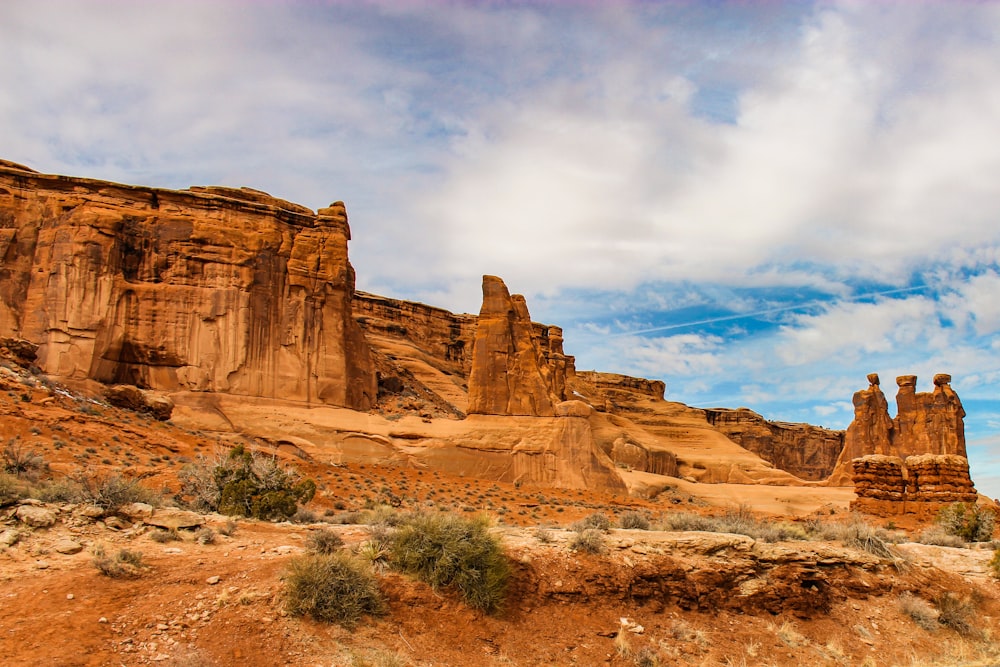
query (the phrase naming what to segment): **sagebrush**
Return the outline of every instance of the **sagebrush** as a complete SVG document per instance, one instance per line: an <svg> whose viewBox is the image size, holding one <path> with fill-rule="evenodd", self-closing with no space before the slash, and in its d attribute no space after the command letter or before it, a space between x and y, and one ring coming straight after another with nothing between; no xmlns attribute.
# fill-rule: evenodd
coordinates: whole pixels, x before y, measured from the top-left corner
<svg viewBox="0 0 1000 667"><path fill-rule="evenodd" d="M295 515L300 505L309 502L315 494L316 485L313 480L301 477L295 469L280 466L275 457L267 457L247 450L242 446L236 446L225 456L211 461L204 459L184 467L178 475L181 485L181 495L192 508L204 511L216 511L224 514L269 520L276 519L287 519Z"/></svg>
<svg viewBox="0 0 1000 667"><path fill-rule="evenodd" d="M364 615L380 615L385 607L377 579L371 569L345 551L339 551L331 554L301 556L290 559L285 576L286 588L286 610L293 615L307 615L317 620L337 623L349 629L354 627Z"/></svg>
<svg viewBox="0 0 1000 667"><path fill-rule="evenodd" d="M511 572L510 565L499 540L488 532L488 519L482 516L470 519L450 514L415 514L410 516L388 537L389 561L392 567L417 577L435 588L455 588L470 607L493 613L502 609Z"/></svg>

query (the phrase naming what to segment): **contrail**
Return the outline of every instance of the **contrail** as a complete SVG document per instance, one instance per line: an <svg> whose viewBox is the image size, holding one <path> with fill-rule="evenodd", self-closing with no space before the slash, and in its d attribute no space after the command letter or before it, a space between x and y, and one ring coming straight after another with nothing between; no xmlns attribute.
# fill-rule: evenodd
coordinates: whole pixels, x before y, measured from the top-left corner
<svg viewBox="0 0 1000 667"><path fill-rule="evenodd" d="M662 326L639 330L611 333L606 337L614 337L644 334L736 320L783 312L798 310L816 306L828 305L856 301L867 298L918 291L928 288L930 285L921 285L917 286L865 293L833 301L823 301L815 300L801 304L771 308L748 313L744 313L701 320Z"/></svg>

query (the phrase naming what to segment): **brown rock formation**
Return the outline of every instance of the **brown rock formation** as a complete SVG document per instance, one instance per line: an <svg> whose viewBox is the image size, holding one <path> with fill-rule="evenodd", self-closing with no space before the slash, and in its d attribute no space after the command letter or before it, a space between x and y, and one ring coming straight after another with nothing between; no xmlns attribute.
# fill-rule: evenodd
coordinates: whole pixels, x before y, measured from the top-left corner
<svg viewBox="0 0 1000 667"><path fill-rule="evenodd" d="M888 404L881 390L879 377L875 372L867 376L869 387L854 394L853 399L855 415L845 434L843 447L829 481L831 485L850 485L853 473L850 462L854 459L873 454L887 456L896 451L892 447L894 425L888 414Z"/></svg>
<svg viewBox="0 0 1000 667"><path fill-rule="evenodd" d="M105 389L104 395L110 404L137 412L147 413L162 421L170 419L174 406L173 402L167 397L157 393L140 389L131 385L115 385Z"/></svg>
<svg viewBox="0 0 1000 667"><path fill-rule="evenodd" d="M915 393L916 376L909 375L896 378L899 389L897 396L898 416L890 421L885 399L878 387L878 375L868 375L870 388L854 394L855 418L847 431L846 444L830 483L843 485L848 465L857 498L852 504L852 509L882 516L912 514L926 517L936 514L942 506L955 502L976 502L977 495L970 477L964 435L964 410L957 395L950 386L951 376L944 374L935 375L933 393Z"/></svg>
<svg viewBox="0 0 1000 667"><path fill-rule="evenodd" d="M358 291L352 301L353 315L369 339L381 337L399 340L417 346L442 366L467 376L472 366L472 352L477 322L477 316L466 314L454 314L444 309L419 303L388 298Z"/></svg>
<svg viewBox="0 0 1000 667"><path fill-rule="evenodd" d="M375 380L368 347L350 312L355 278L346 254L350 228L341 202L316 212L251 189L201 188L177 191L128 186L93 180L44 175L6 164L0 166L0 254L5 265L0 277L0 335L20 337L39 345L38 364L49 374L166 390L214 391L315 402L365 409L375 400Z"/></svg>
<svg viewBox="0 0 1000 667"><path fill-rule="evenodd" d="M510 295L502 280L494 276L483 276L483 305L478 319L469 382L468 414L541 416L554 416L554 405L565 398L565 367L558 364L566 359L561 353L561 335L539 337L532 322L523 295ZM540 337L547 342L547 350L539 342Z"/></svg>
<svg viewBox="0 0 1000 667"><path fill-rule="evenodd" d="M950 385L951 375L939 374L934 377L935 388L932 393L915 393L916 376L902 376L896 379L899 389L897 396L898 415L894 422L895 429L894 444L901 456L925 454L953 455L967 457L964 429L965 412L957 395Z"/></svg>
<svg viewBox="0 0 1000 667"><path fill-rule="evenodd" d="M889 417L887 403L878 385L879 381L877 374L869 374L870 387L854 394L855 417L846 434L845 445L829 483L833 485L845 485L851 482L853 471L851 460L874 454L897 456L901 458L925 454L967 456L964 432L964 410L958 397L950 385L951 375L939 374L934 377L935 390L931 393L915 393L916 376L909 375L896 378L899 389L896 397L898 413L894 420Z"/></svg>
<svg viewBox="0 0 1000 667"><path fill-rule="evenodd" d="M823 480L831 474L838 457L844 447L844 432L826 429L807 424L768 421L755 412L746 408L732 409L713 408L705 410L707 421L733 441L777 467L805 480Z"/></svg>
<svg viewBox="0 0 1000 667"><path fill-rule="evenodd" d="M857 499L851 503L851 509L879 516L913 514L923 518L935 516L943 506L956 502L976 503L978 497L970 477L967 459L961 456L925 454L917 456L909 456L904 460L894 456L872 455L857 458L852 461L853 477Z"/></svg>
<svg viewBox="0 0 1000 667"><path fill-rule="evenodd" d="M590 384L597 389L605 393L621 392L642 394L663 401L666 387L663 381L628 376L619 374L593 371L576 371L575 375L581 380Z"/></svg>
<svg viewBox="0 0 1000 667"><path fill-rule="evenodd" d="M977 494L970 476L968 462L965 457L954 455L944 455L924 454L905 458L905 465L908 472L908 490L912 501L932 503L976 502Z"/></svg>

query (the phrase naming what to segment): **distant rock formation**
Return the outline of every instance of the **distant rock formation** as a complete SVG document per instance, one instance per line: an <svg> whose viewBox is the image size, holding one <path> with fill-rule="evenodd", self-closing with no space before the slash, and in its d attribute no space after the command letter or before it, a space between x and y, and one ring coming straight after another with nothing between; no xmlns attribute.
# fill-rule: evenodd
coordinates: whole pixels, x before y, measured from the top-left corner
<svg viewBox="0 0 1000 667"><path fill-rule="evenodd" d="M666 387L664 382L619 374L593 371L576 371L576 376L583 381L589 383L599 390L613 397L615 392L639 393L663 401Z"/></svg>
<svg viewBox="0 0 1000 667"><path fill-rule="evenodd" d="M212 391L368 409L376 397L375 377L368 346L350 311L355 277L346 253L350 234L344 206L339 202L316 212L254 190L214 187L175 191L40 174L8 162L0 165L0 254L5 265L0 277L0 335L24 338L38 345L38 364L47 374L170 391Z"/></svg>
<svg viewBox="0 0 1000 667"><path fill-rule="evenodd" d="M776 467L805 480L819 481L827 478L832 472L839 456L844 447L844 432L806 424L768 421L757 413L746 408L733 409L714 408L705 410L707 421L713 426L742 447L756 454Z"/></svg>
<svg viewBox="0 0 1000 667"><path fill-rule="evenodd" d="M565 399L567 359L562 352L561 330L554 326L538 331L531 321L524 296L511 295L501 279L494 276L483 276L483 304L479 315L473 349L468 393L469 397L467 414L536 416L555 416L554 406Z"/></svg>
<svg viewBox="0 0 1000 667"><path fill-rule="evenodd" d="M872 373L868 378L870 387L854 394L855 417L846 434L844 450L830 479L830 485L844 485L848 480L854 484L857 499L851 504L854 509L877 515L913 514L926 515L935 514L942 505L954 502L976 502L977 495L970 477L964 433L964 410L957 395L950 386L951 375L941 374L934 376L935 391L928 393L915 393L916 375L898 376L897 415L895 421L889 418L886 401L880 389L878 376Z"/></svg>

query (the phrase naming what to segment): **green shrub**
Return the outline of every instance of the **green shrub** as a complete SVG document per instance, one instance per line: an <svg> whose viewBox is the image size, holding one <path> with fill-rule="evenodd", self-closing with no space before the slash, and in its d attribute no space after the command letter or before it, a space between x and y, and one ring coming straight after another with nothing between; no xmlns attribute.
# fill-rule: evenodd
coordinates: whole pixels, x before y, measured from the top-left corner
<svg viewBox="0 0 1000 667"><path fill-rule="evenodd" d="M346 552L341 551L327 555L307 555L291 558L285 575L286 587L286 610L293 615L308 615L317 620L337 623L349 629L355 626L363 615L378 615L382 613L384 605L376 577L369 568Z"/></svg>
<svg viewBox="0 0 1000 667"><path fill-rule="evenodd" d="M619 526L624 529L650 530L650 522L647 516L641 513L633 511L627 511L620 516L619 521Z"/></svg>
<svg viewBox="0 0 1000 667"><path fill-rule="evenodd" d="M995 549L992 557L989 562L989 566L995 578L1000 578L1000 549Z"/></svg>
<svg viewBox="0 0 1000 667"><path fill-rule="evenodd" d="M0 472L0 508L12 504L18 500L27 496L28 491L26 485L24 484L14 476L6 473Z"/></svg>
<svg viewBox="0 0 1000 667"><path fill-rule="evenodd" d="M198 544L205 545L210 545L215 543L216 539L216 533L211 527L205 526L195 532L195 540Z"/></svg>
<svg viewBox="0 0 1000 667"><path fill-rule="evenodd" d="M455 588L470 607L492 613L502 609L511 570L510 565L499 541L488 532L488 520L484 516L470 519L450 514L417 514L409 516L389 537L390 564L394 568L417 577L435 588Z"/></svg>
<svg viewBox="0 0 1000 667"><path fill-rule="evenodd" d="M939 512L937 523L943 527L947 532L960 538L966 542L983 542L991 540L995 521L995 515L993 511L986 508L982 508L975 504L955 503L944 508Z"/></svg>
<svg viewBox="0 0 1000 667"><path fill-rule="evenodd" d="M344 542L340 535L333 531L324 529L311 532L306 539L306 547L309 552L320 554L330 554L339 550L344 546Z"/></svg>
<svg viewBox="0 0 1000 667"><path fill-rule="evenodd" d="M169 530L157 529L149 534L150 539L158 543L164 543L172 541L179 541L182 539L175 530Z"/></svg>
<svg viewBox="0 0 1000 667"><path fill-rule="evenodd" d="M296 514L299 505L309 502L315 494L316 484L312 479L302 479L294 469L281 467L274 458L264 457L237 446L224 458L209 462L204 460L185 466L178 475L181 485L181 494L193 508L204 511L217 511L224 514L270 520L288 519Z"/></svg>
<svg viewBox="0 0 1000 667"><path fill-rule="evenodd" d="M80 484L70 479L62 479L49 481L36 488L36 494L39 500L50 503L77 503L84 499L84 493Z"/></svg>

